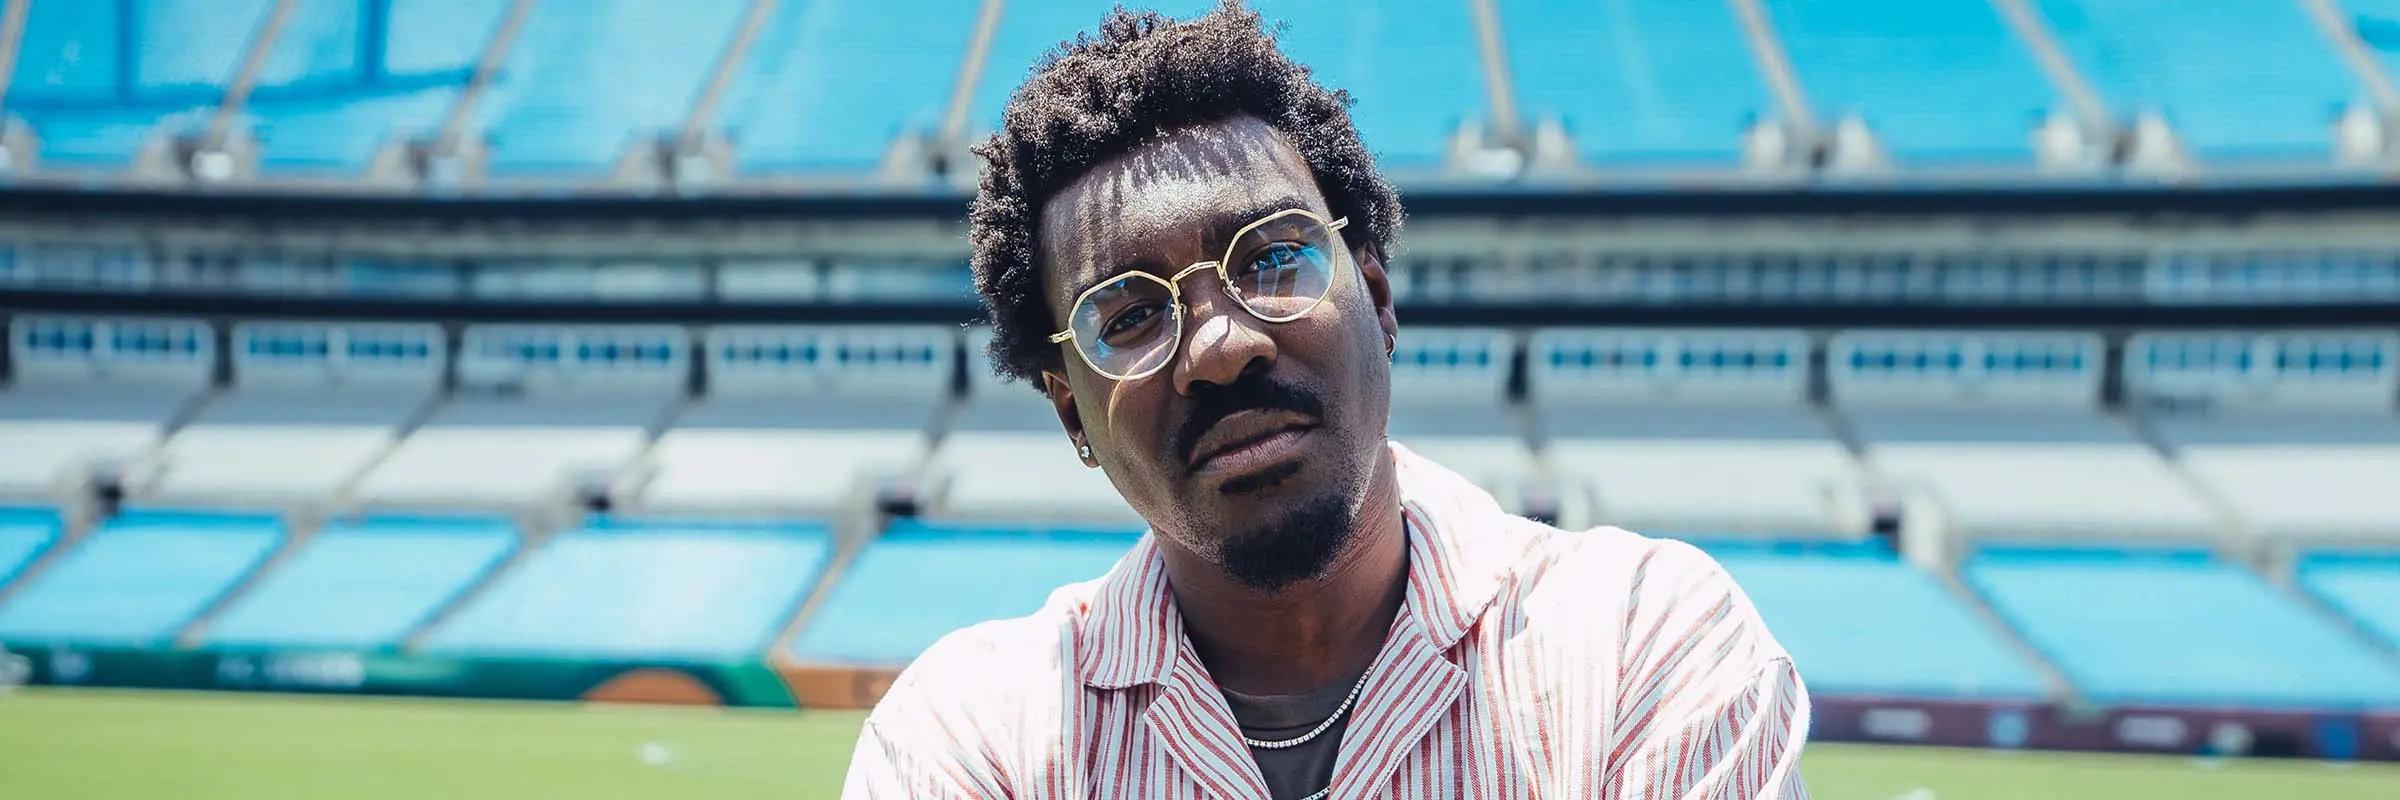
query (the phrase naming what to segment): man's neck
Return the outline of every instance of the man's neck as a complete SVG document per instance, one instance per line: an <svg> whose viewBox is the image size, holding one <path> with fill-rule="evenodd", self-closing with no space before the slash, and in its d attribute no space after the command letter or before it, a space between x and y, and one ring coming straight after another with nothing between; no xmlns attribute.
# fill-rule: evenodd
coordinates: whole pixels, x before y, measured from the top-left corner
<svg viewBox="0 0 2400 800"><path fill-rule="evenodd" d="M1165 554L1170 587L1196 652L1219 687L1254 695L1298 694L1316 690L1367 668L1378 653L1404 600L1408 563L1406 532L1392 463L1380 464L1356 530L1323 576L1269 593L1244 586L1198 556L1170 548Z"/></svg>

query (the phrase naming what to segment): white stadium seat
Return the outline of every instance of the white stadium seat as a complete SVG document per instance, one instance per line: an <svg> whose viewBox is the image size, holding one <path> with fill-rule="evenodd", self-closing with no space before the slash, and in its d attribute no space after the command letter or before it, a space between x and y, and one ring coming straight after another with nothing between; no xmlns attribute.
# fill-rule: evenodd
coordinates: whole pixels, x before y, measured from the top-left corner
<svg viewBox="0 0 2400 800"><path fill-rule="evenodd" d="M1864 491L1855 461L1806 405L1807 337L1799 331L1554 330L1535 332L1528 349L1528 389L1535 405L1549 463L1589 507L1562 520L1572 526L1607 524L1656 533L1767 535L1846 538L1863 535L1868 525Z"/></svg>
<svg viewBox="0 0 2400 800"><path fill-rule="evenodd" d="M238 326L234 335L235 386L163 446L158 475L144 498L179 505L249 505L330 502L396 443L404 425L426 408L440 390L447 349L440 329L434 325L253 323Z"/></svg>
<svg viewBox="0 0 2400 800"><path fill-rule="evenodd" d="M956 368L956 332L931 326L783 327L734 326L711 329L706 342L709 394L662 436L651 455L656 470L640 496L646 510L697 513L778 511L822 515L923 467L932 418L947 396Z"/></svg>
<svg viewBox="0 0 2400 800"><path fill-rule="evenodd" d="M117 470L129 485L140 485L143 466L167 428L208 390L215 363L215 338L203 322L179 320L131 319L105 320L26 316L12 319L8 340L15 379L0 396L0 477L0 496L45 497L88 476L92 470Z"/></svg>

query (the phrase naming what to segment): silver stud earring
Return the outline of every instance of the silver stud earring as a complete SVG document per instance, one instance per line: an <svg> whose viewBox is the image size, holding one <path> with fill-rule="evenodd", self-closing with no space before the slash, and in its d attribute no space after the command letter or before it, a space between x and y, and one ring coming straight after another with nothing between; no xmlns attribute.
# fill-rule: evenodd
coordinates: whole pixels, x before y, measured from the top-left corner
<svg viewBox="0 0 2400 800"><path fill-rule="evenodd" d="M1089 460L1093 458L1092 450L1088 444L1082 444L1078 450L1079 456L1084 459Z"/></svg>

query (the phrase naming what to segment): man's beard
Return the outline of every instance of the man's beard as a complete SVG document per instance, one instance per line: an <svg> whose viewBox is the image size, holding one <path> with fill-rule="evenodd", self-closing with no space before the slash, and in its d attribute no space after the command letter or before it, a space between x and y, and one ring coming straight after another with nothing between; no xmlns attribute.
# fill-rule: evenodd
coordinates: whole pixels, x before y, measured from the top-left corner
<svg viewBox="0 0 2400 800"><path fill-rule="evenodd" d="M1358 520L1352 504L1332 493L1299 502L1278 518L1225 540L1220 547L1220 566L1237 582L1256 591L1272 593L1299 582L1322 577L1351 538Z"/></svg>

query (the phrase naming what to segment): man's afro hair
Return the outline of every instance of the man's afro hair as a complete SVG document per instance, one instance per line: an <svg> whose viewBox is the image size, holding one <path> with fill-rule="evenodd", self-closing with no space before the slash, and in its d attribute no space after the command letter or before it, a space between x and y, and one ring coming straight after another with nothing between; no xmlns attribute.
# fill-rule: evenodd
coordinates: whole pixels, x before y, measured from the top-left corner
<svg viewBox="0 0 2400 800"><path fill-rule="evenodd" d="M1045 54L1004 110L1001 130L972 151L986 163L969 213L972 271L995 332L988 352L1002 376L1038 383L1040 371L1061 366L1061 350L1046 339L1055 326L1044 295L1035 234L1043 203L1095 166L1168 132L1247 115L1266 122L1294 145L1311 170L1332 214L1352 221L1347 231L1385 257L1400 231L1404 212L1394 189L1384 180L1349 119L1350 95L1315 84L1309 69L1286 58L1256 12L1227 0L1217 10L1187 21L1118 7L1102 22L1096 35L1085 33Z"/></svg>

